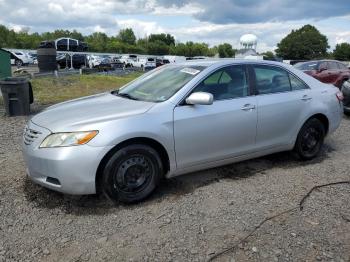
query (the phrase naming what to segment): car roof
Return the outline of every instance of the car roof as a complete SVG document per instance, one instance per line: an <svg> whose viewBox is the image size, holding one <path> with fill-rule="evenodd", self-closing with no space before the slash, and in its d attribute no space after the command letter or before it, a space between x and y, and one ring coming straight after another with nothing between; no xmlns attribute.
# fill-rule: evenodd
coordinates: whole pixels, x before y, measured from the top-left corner
<svg viewBox="0 0 350 262"><path fill-rule="evenodd" d="M299 64L306 63L313 63L328 62L340 62L341 64L341 61L329 59L322 59L320 60L313 60L300 62L297 64L301 63Z"/></svg>
<svg viewBox="0 0 350 262"><path fill-rule="evenodd" d="M234 64L263 64L278 65L282 65L286 66L287 64L279 62L266 60L262 60L244 59L223 58L222 58L220 59L206 59L192 60L188 60L185 62L176 63L179 65L199 66L203 66L207 67L212 66L222 66Z"/></svg>

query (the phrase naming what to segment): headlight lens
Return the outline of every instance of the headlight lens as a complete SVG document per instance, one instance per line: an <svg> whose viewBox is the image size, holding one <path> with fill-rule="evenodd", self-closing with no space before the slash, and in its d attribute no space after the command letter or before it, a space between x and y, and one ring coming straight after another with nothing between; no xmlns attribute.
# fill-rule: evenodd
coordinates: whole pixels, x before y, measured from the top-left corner
<svg viewBox="0 0 350 262"><path fill-rule="evenodd" d="M41 142L40 148L62 147L74 146L86 144L87 143L95 137L98 133L98 131L87 131L85 132L80 132L58 133L54 133L46 137L42 143Z"/></svg>

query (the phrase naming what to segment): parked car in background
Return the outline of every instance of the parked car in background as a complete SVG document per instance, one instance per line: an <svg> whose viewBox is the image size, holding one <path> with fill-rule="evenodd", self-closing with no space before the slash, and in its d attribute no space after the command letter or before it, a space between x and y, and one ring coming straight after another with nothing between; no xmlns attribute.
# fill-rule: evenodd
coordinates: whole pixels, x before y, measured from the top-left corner
<svg viewBox="0 0 350 262"><path fill-rule="evenodd" d="M156 67L162 66L170 63L171 62L167 59L161 58L156 58Z"/></svg>
<svg viewBox="0 0 350 262"><path fill-rule="evenodd" d="M88 45L84 42L75 39L69 38L60 38L55 40L55 46L57 51L67 51L80 52L84 52L88 50Z"/></svg>
<svg viewBox="0 0 350 262"><path fill-rule="evenodd" d="M332 60L319 60L317 61L313 61L298 63L294 66L298 69L301 70L315 78L324 83L332 84L340 88L341 88L344 82L350 79L350 70L347 66L342 63L338 61Z"/></svg>
<svg viewBox="0 0 350 262"><path fill-rule="evenodd" d="M88 64L90 68L106 67L106 66L110 67L110 65L113 59L108 55L90 55L88 58Z"/></svg>
<svg viewBox="0 0 350 262"><path fill-rule="evenodd" d="M116 69L120 68L119 69L124 67L124 65L120 60L119 58L115 57L114 57L111 62L112 69Z"/></svg>
<svg viewBox="0 0 350 262"><path fill-rule="evenodd" d="M94 66L94 68L98 68L100 70L107 71L112 69L112 65L111 60L109 57L101 57L100 63L99 64Z"/></svg>
<svg viewBox="0 0 350 262"><path fill-rule="evenodd" d="M36 53L28 53L28 55L32 58L33 62L33 64L38 64L37 55Z"/></svg>
<svg viewBox="0 0 350 262"><path fill-rule="evenodd" d="M94 67L99 65L101 63L102 59L100 56L94 55L89 55L88 58L88 64L89 68L94 68Z"/></svg>
<svg viewBox="0 0 350 262"><path fill-rule="evenodd" d="M138 57L134 63L133 64L134 67L137 67L143 69L151 69L156 68L156 58L154 57Z"/></svg>
<svg viewBox="0 0 350 262"><path fill-rule="evenodd" d="M22 51L15 51L7 50L10 54L10 59L11 65L15 65L19 67L25 65L31 64L34 62L32 58L31 58L29 54Z"/></svg>
<svg viewBox="0 0 350 262"><path fill-rule="evenodd" d="M22 144L28 175L33 181L45 187L68 194L92 194L103 191L109 198L125 202L134 202L142 200L151 194L158 185L163 177L169 178L187 173L240 161L278 152L292 150L303 160L314 159L321 150L325 137L335 131L340 124L343 112L341 100L342 95L339 89L320 82L289 65L270 61L240 60L231 60L205 60L167 65L151 71L118 90L78 99L51 106L32 118L25 128Z"/></svg>
<svg viewBox="0 0 350 262"><path fill-rule="evenodd" d="M103 59L96 55L89 55L88 58L88 62L89 68L93 68L101 63L102 60Z"/></svg>
<svg viewBox="0 0 350 262"><path fill-rule="evenodd" d="M125 67L132 67L136 61L138 56L133 54L125 54L121 56L119 60L123 63Z"/></svg>
<svg viewBox="0 0 350 262"><path fill-rule="evenodd" d="M181 63L186 61L186 57L184 56L178 56L166 55L165 54L164 59L166 59L171 63Z"/></svg>
<svg viewBox="0 0 350 262"><path fill-rule="evenodd" d="M78 54L74 54L71 59L70 55L60 54L57 56L57 64L59 69L67 68L71 68L71 61L72 59L74 69L79 69L86 66L88 64L87 60L86 55Z"/></svg>
<svg viewBox="0 0 350 262"><path fill-rule="evenodd" d="M343 82L343 84L341 90L343 94L344 98L343 100L344 112L346 115L350 115L350 80Z"/></svg>

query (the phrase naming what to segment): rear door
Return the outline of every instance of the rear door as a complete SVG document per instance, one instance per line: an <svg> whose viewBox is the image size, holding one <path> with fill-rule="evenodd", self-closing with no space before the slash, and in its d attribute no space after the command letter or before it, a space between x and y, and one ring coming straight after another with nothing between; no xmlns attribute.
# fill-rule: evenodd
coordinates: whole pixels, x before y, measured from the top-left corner
<svg viewBox="0 0 350 262"><path fill-rule="evenodd" d="M283 145L289 144L297 131L312 98L310 94L310 90L306 84L301 80L281 67L269 65L255 65L250 68L255 79L255 84L257 103L257 115L258 119L256 144L258 149L267 149Z"/></svg>
<svg viewBox="0 0 350 262"><path fill-rule="evenodd" d="M249 82L246 67L237 65L222 68L213 73L200 83L192 92L207 92L213 94L214 100L213 105L193 105L181 104L174 108L174 132L177 166L179 169L206 163L221 160L250 152L255 149L256 126L257 122L256 101L256 97L250 95Z"/></svg>

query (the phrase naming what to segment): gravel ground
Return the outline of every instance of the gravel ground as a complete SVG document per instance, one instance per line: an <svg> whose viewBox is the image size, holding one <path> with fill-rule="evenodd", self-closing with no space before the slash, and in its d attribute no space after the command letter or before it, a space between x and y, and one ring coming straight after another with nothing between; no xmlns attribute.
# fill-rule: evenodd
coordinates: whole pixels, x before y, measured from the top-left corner
<svg viewBox="0 0 350 262"><path fill-rule="evenodd" d="M345 184L326 187L314 191L306 200L303 211L296 209L266 222L241 244L237 242L246 236L264 219L290 208L297 207L300 200L313 186L337 181L350 180L350 141L349 137L350 119L345 117L338 131L327 139L321 155L315 160L308 162L298 162L288 153L282 153L223 167L200 172L164 181L159 189L148 199L142 203L134 205L113 205L101 196L72 197L50 191L34 184L26 178L20 147L22 129L26 120L26 117L7 118L0 116L0 261L205 261L229 247L237 245L237 247L217 257L216 261L350 261L350 184Z"/></svg>

